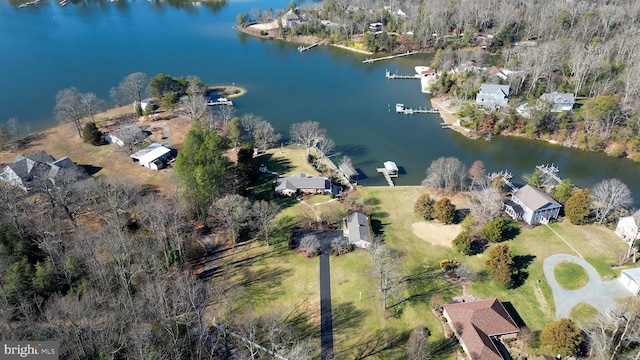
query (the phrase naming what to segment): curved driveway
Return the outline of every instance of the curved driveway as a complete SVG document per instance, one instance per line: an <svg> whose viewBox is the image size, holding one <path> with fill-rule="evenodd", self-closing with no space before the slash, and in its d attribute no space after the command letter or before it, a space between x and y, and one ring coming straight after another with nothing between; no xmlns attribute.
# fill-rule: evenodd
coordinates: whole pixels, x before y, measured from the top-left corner
<svg viewBox="0 0 640 360"><path fill-rule="evenodd" d="M563 254L556 254L546 258L543 263L543 270L548 283L552 290L556 309L556 319L568 318L573 307L580 303L585 303L590 305L597 309L604 314L607 309L615 310L619 307L615 299L629 297L631 294L618 280L602 281L595 268L586 261L580 258L571 255ZM567 290L562 288L555 278L554 271L555 265L565 261L572 262L583 267L589 276L589 280L586 285L579 289L573 290Z"/></svg>

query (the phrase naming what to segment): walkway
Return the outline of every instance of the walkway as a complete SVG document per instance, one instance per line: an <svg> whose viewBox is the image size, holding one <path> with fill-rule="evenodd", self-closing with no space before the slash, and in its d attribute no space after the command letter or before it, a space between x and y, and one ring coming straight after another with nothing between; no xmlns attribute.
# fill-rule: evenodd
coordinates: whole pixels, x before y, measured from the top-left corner
<svg viewBox="0 0 640 360"><path fill-rule="evenodd" d="M604 314L606 310L610 309L614 311L619 307L615 299L628 297L632 294L624 288L618 280L602 281L595 268L586 261L573 255L561 254L556 254L546 258L543 263L543 270L548 283L552 291L556 308L556 319L568 318L573 307L580 303L585 303L592 306ZM579 289L575 290L567 290L561 287L555 278L554 270L556 265L565 261L571 262L583 267L589 276L589 280L586 285Z"/></svg>

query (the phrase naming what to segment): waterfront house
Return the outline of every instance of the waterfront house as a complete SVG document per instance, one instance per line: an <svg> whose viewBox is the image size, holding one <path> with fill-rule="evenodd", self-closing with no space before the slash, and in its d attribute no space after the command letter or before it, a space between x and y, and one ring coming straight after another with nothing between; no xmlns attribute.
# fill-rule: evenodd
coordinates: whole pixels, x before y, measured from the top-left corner
<svg viewBox="0 0 640 360"><path fill-rule="evenodd" d="M369 26L369 30L376 32L380 32L382 29L383 25L381 22L377 22L375 23L370 23Z"/></svg>
<svg viewBox="0 0 640 360"><path fill-rule="evenodd" d="M295 13L293 9L291 9L288 11L282 16L281 21L283 28L287 28L299 25L302 21L302 19Z"/></svg>
<svg viewBox="0 0 640 360"><path fill-rule="evenodd" d="M27 156L17 155L13 162L5 167L2 173L0 173L0 180L4 181L13 186L28 190L35 181L46 179L55 184L56 180L64 176L72 175L75 180L84 177L84 173L67 156L57 160L50 155L43 151Z"/></svg>
<svg viewBox="0 0 640 360"><path fill-rule="evenodd" d="M331 193L332 189L332 185L331 180L325 177L306 175L308 174L301 173L286 177L280 177L274 181L274 191L280 195L287 196L295 196L304 193L309 193L313 194L318 193Z"/></svg>
<svg viewBox="0 0 640 360"><path fill-rule="evenodd" d="M515 220L523 219L529 225L546 222L557 218L562 205L557 202L550 196L544 192L528 184L514 192L510 201L505 201L504 206L504 211Z"/></svg>
<svg viewBox="0 0 640 360"><path fill-rule="evenodd" d="M627 289L631 292L631 294L636 296L640 295L640 268L636 268L628 269L622 271L618 279L621 284Z"/></svg>
<svg viewBox="0 0 640 360"><path fill-rule="evenodd" d="M143 140L146 136L145 132L142 131L138 126L132 125L123 125L122 127L109 133L105 138L107 142L115 144L119 146L129 145L133 145L137 144Z"/></svg>
<svg viewBox="0 0 640 360"><path fill-rule="evenodd" d="M142 166L149 168L153 170L158 170L164 168L176 155L176 150L168 148L158 143L153 143L147 147L131 155L132 161L137 162Z"/></svg>
<svg viewBox="0 0 640 360"><path fill-rule="evenodd" d="M574 95L570 93L563 93L554 92L543 94L540 98L541 100L548 101L552 102L551 111L554 112L559 112L570 111L574 108L575 100Z"/></svg>
<svg viewBox="0 0 640 360"><path fill-rule="evenodd" d="M479 92L476 97L476 102L478 105L493 108L498 108L506 106L508 102L510 92L510 88L508 85L486 84L482 84Z"/></svg>
<svg viewBox="0 0 640 360"><path fill-rule="evenodd" d="M501 360L505 359L502 354L507 352L501 340L508 338L515 338L519 332L519 328L500 301L495 298L443 305L443 315L469 358L473 360Z"/></svg>
<svg viewBox="0 0 640 360"><path fill-rule="evenodd" d="M372 242L372 240L369 217L359 212L355 212L347 216L345 220L343 229L344 235L348 239L348 243L361 248L367 248Z"/></svg>
<svg viewBox="0 0 640 360"><path fill-rule="evenodd" d="M625 242L632 243L636 240L640 240L640 210L631 215L619 218L615 231Z"/></svg>

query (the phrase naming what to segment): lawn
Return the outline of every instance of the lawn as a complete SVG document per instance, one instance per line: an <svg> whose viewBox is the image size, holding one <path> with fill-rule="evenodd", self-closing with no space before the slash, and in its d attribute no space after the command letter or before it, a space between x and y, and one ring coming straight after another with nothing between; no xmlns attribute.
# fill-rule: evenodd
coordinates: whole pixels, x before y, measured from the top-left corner
<svg viewBox="0 0 640 360"><path fill-rule="evenodd" d="M585 269L581 266L571 262L565 261L556 265L554 269L554 275L559 284L566 290L575 290L580 288L584 286L589 281L589 277Z"/></svg>

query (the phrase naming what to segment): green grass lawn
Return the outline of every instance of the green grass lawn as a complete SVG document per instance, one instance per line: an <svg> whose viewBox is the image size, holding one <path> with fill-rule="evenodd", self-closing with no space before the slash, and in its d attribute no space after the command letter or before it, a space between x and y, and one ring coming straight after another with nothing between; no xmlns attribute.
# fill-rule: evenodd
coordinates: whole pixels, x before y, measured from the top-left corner
<svg viewBox="0 0 640 360"><path fill-rule="evenodd" d="M588 325L589 323L599 315L599 311L591 305L580 303L571 310L570 317L573 320L578 324L584 326Z"/></svg>
<svg viewBox="0 0 640 360"><path fill-rule="evenodd" d="M589 281L589 277L585 269L581 266L577 264L570 262L565 261L556 265L554 269L554 275L559 284L566 290L574 290L578 289L582 287Z"/></svg>

